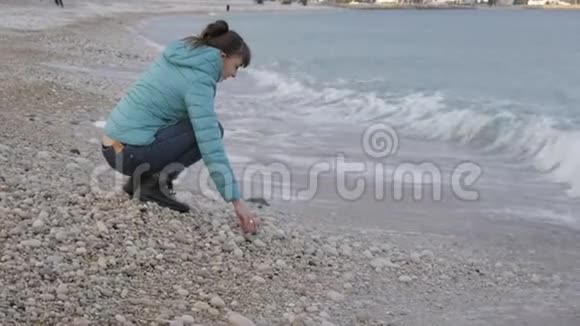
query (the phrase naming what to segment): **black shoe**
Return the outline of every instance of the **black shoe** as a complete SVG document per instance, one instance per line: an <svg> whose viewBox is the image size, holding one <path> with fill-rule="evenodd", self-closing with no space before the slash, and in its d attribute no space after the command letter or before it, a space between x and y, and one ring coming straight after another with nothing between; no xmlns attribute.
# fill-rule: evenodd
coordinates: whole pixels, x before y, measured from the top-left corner
<svg viewBox="0 0 580 326"><path fill-rule="evenodd" d="M132 198L134 194L133 178L131 176L128 181L125 184L122 189L126 193Z"/></svg>
<svg viewBox="0 0 580 326"><path fill-rule="evenodd" d="M126 193L132 198L134 194L134 186L133 181L134 183L133 177L130 177L125 184L122 189ZM172 181L177 177L177 174L169 174L167 180L166 185L170 195L175 197L176 191L175 193Z"/></svg>
<svg viewBox="0 0 580 326"><path fill-rule="evenodd" d="M138 191L139 200L146 202L154 202L163 207L166 207L182 213L189 212L190 208L189 206L176 200L169 189L167 184L162 188L159 181L159 174L153 175L143 175Z"/></svg>

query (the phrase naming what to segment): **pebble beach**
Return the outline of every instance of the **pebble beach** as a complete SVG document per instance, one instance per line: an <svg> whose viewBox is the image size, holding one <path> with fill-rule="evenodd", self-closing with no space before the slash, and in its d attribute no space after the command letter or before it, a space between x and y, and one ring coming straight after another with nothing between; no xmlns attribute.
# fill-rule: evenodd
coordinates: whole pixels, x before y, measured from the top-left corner
<svg viewBox="0 0 580 326"><path fill-rule="evenodd" d="M0 325L324 325L578 325L580 321L579 233L557 229L540 240L542 248L565 248L555 254L563 263L559 266L535 257L534 248L507 247L503 253L466 250L469 244L451 237L366 231L336 232L305 226L289 213L260 203L249 203L263 223L259 234L250 236L242 234L229 204L196 194L182 194L192 206L192 213L182 214L132 200L120 190L121 184L102 158L100 148L101 129L95 125L105 117L131 81L114 71L140 71L157 57L160 51L134 32L142 19L170 13L205 14L224 9L225 5L199 1L78 1L70 5L66 1L62 10L49 1L4 1L0 9ZM282 6L274 4L259 5L233 2L232 10L328 10L320 7Z"/></svg>

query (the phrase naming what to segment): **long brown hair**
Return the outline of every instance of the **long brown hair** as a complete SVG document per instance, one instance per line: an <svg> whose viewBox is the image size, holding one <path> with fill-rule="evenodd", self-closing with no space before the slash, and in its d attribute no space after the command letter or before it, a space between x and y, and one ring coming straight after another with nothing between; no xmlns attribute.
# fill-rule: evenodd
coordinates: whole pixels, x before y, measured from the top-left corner
<svg viewBox="0 0 580 326"><path fill-rule="evenodd" d="M207 25L200 35L186 37L184 41L189 42L193 47L206 46L210 46L220 50L229 56L234 55L239 55L242 59L243 68L249 66L251 59L251 53L250 49L240 35L234 31L229 29L229 26L225 20L218 20Z"/></svg>

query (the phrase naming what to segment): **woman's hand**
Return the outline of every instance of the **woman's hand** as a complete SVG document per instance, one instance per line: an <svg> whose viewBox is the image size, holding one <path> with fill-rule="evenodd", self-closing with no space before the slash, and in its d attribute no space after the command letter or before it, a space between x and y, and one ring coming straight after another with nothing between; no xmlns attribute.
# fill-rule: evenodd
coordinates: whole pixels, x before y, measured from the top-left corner
<svg viewBox="0 0 580 326"><path fill-rule="evenodd" d="M242 232L255 234L257 232L259 225L259 221L255 214L250 211L241 200L237 200L233 202L233 204L236 214L240 221L240 225L243 231Z"/></svg>

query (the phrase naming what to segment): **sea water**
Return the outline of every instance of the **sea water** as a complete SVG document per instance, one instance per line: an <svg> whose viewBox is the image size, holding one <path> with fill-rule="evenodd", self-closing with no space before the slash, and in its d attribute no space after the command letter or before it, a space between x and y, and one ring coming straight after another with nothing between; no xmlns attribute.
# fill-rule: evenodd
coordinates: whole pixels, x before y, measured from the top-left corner
<svg viewBox="0 0 580 326"><path fill-rule="evenodd" d="M240 178L252 176L249 170L277 171L279 176L260 181L261 189L276 185L271 199L334 216L348 216L352 224L416 217L414 224L427 217L440 216L468 219L474 216L525 219L577 227L579 223L580 165L580 13L575 12L506 10L416 11L410 10L382 11L331 10L299 13L247 13L164 17L146 21L140 34L161 46L173 40L197 33L209 22L223 18L246 39L252 50L252 63L248 69L242 69L236 78L220 83L216 109L225 128L228 152ZM357 197L356 180L363 180L364 193ZM242 191L250 198L255 191L246 186Z"/></svg>

